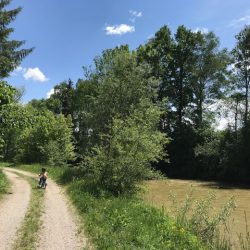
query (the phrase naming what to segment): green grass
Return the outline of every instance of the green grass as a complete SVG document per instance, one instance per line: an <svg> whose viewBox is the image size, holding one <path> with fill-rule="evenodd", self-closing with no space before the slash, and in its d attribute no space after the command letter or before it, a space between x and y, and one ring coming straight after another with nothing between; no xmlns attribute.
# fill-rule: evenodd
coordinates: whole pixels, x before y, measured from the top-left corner
<svg viewBox="0 0 250 250"><path fill-rule="evenodd" d="M30 204L21 227L18 231L18 236L16 240L15 241L13 249L35 249L36 244L38 237L38 235L42 222L41 218L42 214L44 192L46 192L42 189L38 189L36 188L37 184L37 182L34 178L25 176L18 173L16 173L16 174L21 176L28 181L31 186L32 190Z"/></svg>
<svg viewBox="0 0 250 250"><path fill-rule="evenodd" d="M165 212L150 206L146 205L136 197L115 197L104 194L97 196L85 191L86 189L86 184L82 181L76 181L69 186L68 191L72 200L82 215L85 215L85 226L93 242L94 242L98 249L194 249L207 249L198 238L183 228L176 225L173 220L166 216Z"/></svg>
<svg viewBox="0 0 250 250"><path fill-rule="evenodd" d="M13 249L21 250L22 249L35 249L36 244L41 223L42 207L42 203L44 195L44 190L36 188L37 184L37 180L33 178L22 175L23 174L15 173L18 175L27 180L31 186L32 189L30 203L23 222L20 228L17 233L17 238L13 245ZM6 190L8 187L8 183L0 168L0 187L3 186L3 189L0 188L0 196L1 194L1 190ZM0 167L8 167L11 165L7 163L0 163ZM35 167L34 170L35 172Z"/></svg>
<svg viewBox="0 0 250 250"><path fill-rule="evenodd" d="M4 194L8 193L7 192L7 190L10 184L7 178L4 173L3 173L1 169L0 170L0 199L3 198Z"/></svg>
<svg viewBox="0 0 250 250"><path fill-rule="evenodd" d="M13 249L21 250L24 249L28 250L35 249L36 243L38 238L38 234L40 229L41 223L42 210L43 204L42 205L44 194L44 190L42 189L38 189L36 188L37 184L37 181L33 178L22 175L18 173L15 173L28 181L32 188L31 201L30 199L29 207L21 227L18 231L18 236L14 243Z"/></svg>
<svg viewBox="0 0 250 250"><path fill-rule="evenodd" d="M169 249L177 250L182 249L192 250L199 249L208 249L200 239L184 228L176 224L173 219L169 218L164 211L145 204L138 197L114 197L107 193L103 192L96 193L80 178L83 174L80 169L64 168L48 168L49 175L59 183L66 185L68 194L84 222L84 230L87 235L93 244L98 249ZM17 168L31 172L38 173L43 166L39 165L19 165Z"/></svg>

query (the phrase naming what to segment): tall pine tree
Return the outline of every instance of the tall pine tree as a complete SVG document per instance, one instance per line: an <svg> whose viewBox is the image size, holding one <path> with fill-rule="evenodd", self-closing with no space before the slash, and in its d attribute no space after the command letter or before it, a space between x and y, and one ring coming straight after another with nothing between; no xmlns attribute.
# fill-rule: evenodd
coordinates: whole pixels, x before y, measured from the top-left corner
<svg viewBox="0 0 250 250"><path fill-rule="evenodd" d="M15 20L16 17L21 10L21 7L10 10L7 10L6 7L10 4L11 0L0 0L0 79L7 78L11 71L12 71L20 64L24 57L26 57L34 48L26 49L21 48L25 41L12 40L9 38L14 29L8 26L10 23Z"/></svg>

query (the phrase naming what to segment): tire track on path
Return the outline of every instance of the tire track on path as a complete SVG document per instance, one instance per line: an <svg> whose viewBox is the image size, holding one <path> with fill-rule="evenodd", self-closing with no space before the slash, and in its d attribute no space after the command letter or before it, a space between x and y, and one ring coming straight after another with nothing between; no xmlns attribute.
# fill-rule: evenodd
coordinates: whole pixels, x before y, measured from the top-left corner
<svg viewBox="0 0 250 250"><path fill-rule="evenodd" d="M42 250L74 250L83 249L87 244L87 239L78 233L80 228L77 226L77 222L76 217L73 212L69 202L64 194L62 190L55 182L50 179L48 187L45 191L44 204L44 212L42 216L43 225L41 231L37 249ZM20 173L32 177L37 178L36 175L28 172L14 169L9 169L8 167L8 171Z"/></svg>
<svg viewBox="0 0 250 250"><path fill-rule="evenodd" d="M11 190L10 194L1 201L0 206L0 249L7 250L11 249L13 243L15 239L18 228L20 227L23 220L29 204L30 199L31 191L30 185L23 179L15 174L11 172L4 170L4 172L11 183Z"/></svg>

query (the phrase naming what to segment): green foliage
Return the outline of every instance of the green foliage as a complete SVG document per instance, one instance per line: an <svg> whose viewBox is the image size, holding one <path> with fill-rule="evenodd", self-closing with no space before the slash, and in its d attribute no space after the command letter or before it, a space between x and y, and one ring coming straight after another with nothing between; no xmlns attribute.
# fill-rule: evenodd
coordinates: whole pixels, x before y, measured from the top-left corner
<svg viewBox="0 0 250 250"><path fill-rule="evenodd" d="M56 114L61 114L61 113L67 116L70 114L72 114L72 105L74 98L73 93L74 95L73 83L70 79L67 81L65 81L59 84L54 87L54 92L50 97L50 98L46 100L46 104L47 108Z"/></svg>
<svg viewBox="0 0 250 250"><path fill-rule="evenodd" d="M17 90L11 86L9 85L5 82L1 80L0 81L0 108L3 105L8 104L14 102L16 93L17 93Z"/></svg>
<svg viewBox="0 0 250 250"><path fill-rule="evenodd" d="M34 111L30 109L26 109L20 105L16 104L10 104L8 105L3 105L0 110L0 120L1 122L0 133L2 136L2 145L1 152L3 156L4 160L13 160L15 156L18 149L18 139L24 130L26 128L32 125L35 121L33 115L32 117L33 112Z"/></svg>
<svg viewBox="0 0 250 250"><path fill-rule="evenodd" d="M150 71L150 68L145 64L138 66L135 54L131 53L125 45L111 50L104 51L102 56L95 58L95 64L96 68L87 74L87 80L83 81L84 80L79 81L76 88L75 105L76 108L73 116L79 126L77 136L81 141L84 139L90 143L90 147L96 143L99 143L101 134L105 134L109 133L109 129L113 119L122 117L123 118L130 115L143 98L152 98L155 94L155 89L157 86L157 82L152 78L146 77ZM80 145L84 144L82 141Z"/></svg>
<svg viewBox="0 0 250 250"><path fill-rule="evenodd" d="M204 122L211 122L211 115L213 112L207 108L209 106L215 103L218 99L222 99L225 95L227 88L228 90L230 72L229 72L227 66L231 63L231 59L226 49L219 50L219 40L212 31L206 34L198 32L197 37L198 35L199 42L197 43L195 68L193 74L194 75L193 88L192 86L194 97L193 101L195 105L195 111L191 117L195 124L197 128L201 129Z"/></svg>
<svg viewBox="0 0 250 250"><path fill-rule="evenodd" d="M26 213L23 221L21 226L18 230L17 236L18 235L13 244L13 248L17 250L28 249L34 249L37 243L38 236L39 232L41 229L42 222L43 208L44 197L45 193L44 190L33 188L32 189L31 198L28 209ZM20 176L24 178L28 181L30 185L35 187L37 184L37 180L31 177L24 176L20 174L17 174Z"/></svg>
<svg viewBox="0 0 250 250"><path fill-rule="evenodd" d="M36 117L36 121L34 125L24 130L20 137L19 146L19 153L17 156L21 161L28 162L46 162L52 165L58 164L62 165L67 163L68 160L74 160L73 146L72 141L71 118L67 119L62 115L54 116L51 112L47 111Z"/></svg>
<svg viewBox="0 0 250 250"><path fill-rule="evenodd" d="M52 112L43 110L45 111L40 112L30 106L23 106L15 104L11 105L4 105L0 112L0 116L2 123L0 130L3 135L3 155L5 160L27 162L48 162L53 165L58 164L66 164L68 160L74 160L74 149L72 141L72 123L70 117L66 118L62 115L55 116Z"/></svg>
<svg viewBox="0 0 250 250"><path fill-rule="evenodd" d="M235 132L229 129L225 131L224 136L221 141L221 154L220 161L221 159L220 166L221 170L220 179L231 181L241 181L245 183L249 182L250 171L248 167L250 163L249 151L250 145L250 126L249 121L243 128Z"/></svg>
<svg viewBox="0 0 250 250"><path fill-rule="evenodd" d="M193 198L193 191L182 204L177 203L173 193L171 196L173 203L173 217L169 217L164 209L160 210L145 204L135 196L123 196L115 197L103 190L96 193L95 190L91 189L87 178L81 168L68 168L53 167L49 169L50 176L62 184L67 185L67 191L83 220L84 230L88 235L91 240L98 249L190 249L232 250L230 240L222 235L218 234L218 226L224 224L235 205L233 198L217 212L213 213L213 202L215 202L215 197L214 193L209 193L205 199L197 201ZM38 173L42 166L38 165L18 165L17 167L30 172ZM249 243L249 237L240 237L240 248L245 250ZM82 179L84 175L86 178Z"/></svg>
<svg viewBox="0 0 250 250"><path fill-rule="evenodd" d="M78 80L74 94L73 107L73 115L72 117L74 125L74 136L76 140L77 145L77 149L80 153L87 152L89 148L90 148L96 143L98 135L97 136L96 127L100 125L96 121L95 114L95 110L97 109L96 105L96 101L98 94L98 84L92 81L86 80Z"/></svg>
<svg viewBox="0 0 250 250"><path fill-rule="evenodd" d="M68 191L71 198L82 215L84 215L85 227L91 238L91 239L98 249L185 249L207 249L196 236L192 235L189 231L179 226L162 211L144 204L136 198L130 198L122 197L116 198L105 195L96 197L85 191L86 190L84 181L78 181L72 183L69 187Z"/></svg>
<svg viewBox="0 0 250 250"><path fill-rule="evenodd" d="M84 160L83 165L89 176L90 181L97 186L110 191L116 194L134 191L137 183L149 175L151 163L156 162L162 158L163 154L163 148L166 142L165 136L158 131L158 124L161 116L160 103L153 104L156 94L157 81L152 77L148 76L151 70L147 64L142 63L138 66L136 53L131 53L126 45L112 49L103 51L102 56L95 58L95 69L86 72L86 79L79 80L77 84L72 105L73 109L72 115L74 124L74 134L77 141L78 151Z"/></svg>
<svg viewBox="0 0 250 250"><path fill-rule="evenodd" d="M1 199L3 195L7 192L7 189L9 185L9 183L6 177L0 168L0 199Z"/></svg>
<svg viewBox="0 0 250 250"><path fill-rule="evenodd" d="M181 225L189 230L209 245L211 249L230 249L227 241L225 241L223 246L223 242L220 238L219 231L219 227L222 225L226 226L226 223L231 213L236 207L235 201L233 197L230 198L227 204L224 205L219 212L214 212L212 207L216 197L214 193L209 193L205 199L196 201L193 197L194 189L186 198L183 204L177 204L174 194L171 194L170 197L173 202L173 212L177 225Z"/></svg>
<svg viewBox="0 0 250 250"><path fill-rule="evenodd" d="M223 139L223 135L224 136L222 132L216 132L211 129L211 128L204 128L197 133L200 135L200 141L197 145L194 150L195 152L195 158L197 166L196 169L197 175L205 179L217 179L220 174L221 168L220 170L219 164L221 157L221 143Z"/></svg>
<svg viewBox="0 0 250 250"><path fill-rule="evenodd" d="M250 38L250 26L245 26L236 37L237 40L236 45L232 52L234 59L235 70L237 81L237 87L236 85L237 90L241 90L244 96L245 107L244 118L244 123L246 124L248 120L249 112L249 100L250 78L249 68L250 64L250 42L249 44Z"/></svg>
<svg viewBox="0 0 250 250"><path fill-rule="evenodd" d="M229 73L227 69L230 59L226 50L219 50L219 39L211 32L204 34L190 30L183 26L178 27L175 35L171 35L170 29L166 26L163 26L148 43L138 48L138 63L147 62L152 68L150 75L159 80L158 95L158 99L165 101L165 113L161 118L161 129L169 135L172 139L170 143L166 148L169 154L170 162L170 167L166 169L166 164L162 163L160 167L164 172L173 176L191 177L200 176L196 169L195 148L199 144L206 139L202 137L207 126L211 127L213 114L208 108L211 104L215 103L217 99L222 97L226 89L228 76Z"/></svg>
<svg viewBox="0 0 250 250"><path fill-rule="evenodd" d="M141 109L136 109L133 114L132 114L125 119L114 119L110 129L110 133L103 135L103 144L94 148L95 154L92 156L87 157L89 178L98 186L102 188L110 191L115 194L119 194L135 190L136 184L146 178L150 173L150 164L156 162L164 157L164 150L163 146L168 142L164 134L157 130L158 123L161 112L159 108L147 102L148 106L142 105Z"/></svg>
<svg viewBox="0 0 250 250"><path fill-rule="evenodd" d="M9 39L10 36L14 30L14 29L8 27L11 22L15 20L16 16L20 13L21 9L20 7L15 9L9 10L4 9L10 4L11 0L2 0L0 3L0 21L1 19L0 26L0 79L9 76L9 73L15 69L28 54L32 52L33 49L23 49L17 50L25 43L24 41L12 40Z"/></svg>

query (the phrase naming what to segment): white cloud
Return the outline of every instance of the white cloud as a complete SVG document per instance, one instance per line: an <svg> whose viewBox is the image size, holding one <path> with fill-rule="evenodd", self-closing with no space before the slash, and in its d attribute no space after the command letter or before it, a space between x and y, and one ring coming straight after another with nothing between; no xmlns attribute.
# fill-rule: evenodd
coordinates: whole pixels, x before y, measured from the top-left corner
<svg viewBox="0 0 250 250"><path fill-rule="evenodd" d="M154 34L150 34L147 38L149 40L153 38L154 36Z"/></svg>
<svg viewBox="0 0 250 250"><path fill-rule="evenodd" d="M196 33L201 32L202 34L206 34L210 31L206 28L201 28L197 27L196 29L192 30L192 31Z"/></svg>
<svg viewBox="0 0 250 250"><path fill-rule="evenodd" d="M126 24L119 24L121 25L107 26L105 29L107 35L122 35L128 33L134 32L135 31L135 27L134 26L130 26Z"/></svg>
<svg viewBox="0 0 250 250"><path fill-rule="evenodd" d="M25 73L26 69L27 68L21 68L23 67L19 66L12 72L11 71L11 75L14 76L15 76L19 73Z"/></svg>
<svg viewBox="0 0 250 250"><path fill-rule="evenodd" d="M53 87L49 92L48 91L46 95L47 99L50 98L51 95L55 93L55 91Z"/></svg>
<svg viewBox="0 0 250 250"><path fill-rule="evenodd" d="M241 27L245 25L250 25L250 14L245 16L244 16L240 18L232 20L229 25L229 26L234 27Z"/></svg>
<svg viewBox="0 0 250 250"><path fill-rule="evenodd" d="M128 19L132 22L135 22L136 19L142 17L142 12L134 11L135 10L131 10L129 11L130 17L130 19Z"/></svg>
<svg viewBox="0 0 250 250"><path fill-rule="evenodd" d="M20 67L22 66L18 66L15 70L17 72L23 72L27 69Z"/></svg>
<svg viewBox="0 0 250 250"><path fill-rule="evenodd" d="M38 67L34 67L36 68L30 68L26 69L23 75L26 80L31 80L35 81L44 82L49 80L44 74Z"/></svg>

